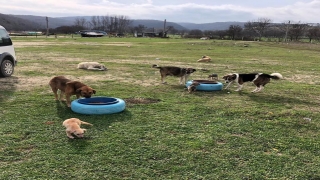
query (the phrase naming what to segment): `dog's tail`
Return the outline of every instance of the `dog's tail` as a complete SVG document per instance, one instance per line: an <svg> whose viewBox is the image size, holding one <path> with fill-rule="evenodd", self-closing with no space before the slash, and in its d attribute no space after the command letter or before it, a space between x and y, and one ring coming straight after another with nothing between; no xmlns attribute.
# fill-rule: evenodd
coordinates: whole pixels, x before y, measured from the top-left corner
<svg viewBox="0 0 320 180"><path fill-rule="evenodd" d="M156 68L160 69L161 67L155 64L154 65L153 63L152 68Z"/></svg>
<svg viewBox="0 0 320 180"><path fill-rule="evenodd" d="M276 80L283 79L283 76L279 73L272 73L271 75L270 73L270 78L271 78Z"/></svg>
<svg viewBox="0 0 320 180"><path fill-rule="evenodd" d="M87 122L81 121L81 124L89 125L93 126L93 124Z"/></svg>

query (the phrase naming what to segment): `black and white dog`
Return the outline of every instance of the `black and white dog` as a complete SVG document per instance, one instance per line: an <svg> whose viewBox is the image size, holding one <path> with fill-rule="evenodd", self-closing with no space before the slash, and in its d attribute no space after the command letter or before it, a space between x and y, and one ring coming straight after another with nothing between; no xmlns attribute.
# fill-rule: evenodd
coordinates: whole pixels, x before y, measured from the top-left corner
<svg viewBox="0 0 320 180"><path fill-rule="evenodd" d="M240 91L243 87L243 84L246 82L253 82L253 84L257 87L251 92L258 92L262 90L266 84L270 82L270 79L273 79L278 80L283 78L283 76L279 73L266 74L262 73L254 73L244 74L232 73L234 74L229 74L223 77L223 78L227 84L228 83L225 89L229 89L227 88L234 82L238 83L238 87L236 91Z"/></svg>

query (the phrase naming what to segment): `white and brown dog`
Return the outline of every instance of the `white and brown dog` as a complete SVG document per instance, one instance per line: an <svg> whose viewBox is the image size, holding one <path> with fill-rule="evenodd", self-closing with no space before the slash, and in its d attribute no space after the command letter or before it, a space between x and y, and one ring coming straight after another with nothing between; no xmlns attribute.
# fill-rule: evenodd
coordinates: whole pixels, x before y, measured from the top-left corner
<svg viewBox="0 0 320 180"><path fill-rule="evenodd" d="M190 68L183 68L172 66L162 66L162 67L155 64L151 66L153 67L151 68L156 68L160 70L161 80L161 81L164 85L166 82L164 81L167 76L173 76L180 77L180 84L186 84L187 79L190 75L192 73L196 71L196 69Z"/></svg>
<svg viewBox="0 0 320 180"><path fill-rule="evenodd" d="M243 87L243 84L246 82L253 82L253 84L257 87L251 92L258 92L262 90L266 84L270 82L270 79L273 79L278 80L283 78L283 76L279 73L266 74L262 73L256 73L244 74L232 73L234 74L229 74L223 77L223 78L227 84L228 83L225 89L229 89L227 88L234 82L238 83L238 87L236 91L240 91Z"/></svg>
<svg viewBox="0 0 320 180"><path fill-rule="evenodd" d="M82 62L78 64L77 68L79 69L94 70L101 71L105 71L108 69L105 67L106 66L97 62Z"/></svg>

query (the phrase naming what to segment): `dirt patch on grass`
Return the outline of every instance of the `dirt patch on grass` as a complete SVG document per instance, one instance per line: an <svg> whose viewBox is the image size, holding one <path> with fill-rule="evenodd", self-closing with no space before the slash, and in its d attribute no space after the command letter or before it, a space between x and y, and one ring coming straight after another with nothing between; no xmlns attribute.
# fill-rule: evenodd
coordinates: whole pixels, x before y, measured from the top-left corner
<svg viewBox="0 0 320 180"><path fill-rule="evenodd" d="M320 83L319 79L318 81L318 76L314 75L305 75L299 74L295 74L289 77L285 77L284 79L290 81L290 82L301 83L305 83L313 85L317 84L318 86Z"/></svg>
<svg viewBox="0 0 320 180"><path fill-rule="evenodd" d="M15 48L30 47L30 46L35 47L39 47L53 45L57 45L56 43L52 42L40 41L42 42L36 41L38 42L31 42L33 41L29 42L23 41L24 42L18 41L14 41L14 46Z"/></svg>

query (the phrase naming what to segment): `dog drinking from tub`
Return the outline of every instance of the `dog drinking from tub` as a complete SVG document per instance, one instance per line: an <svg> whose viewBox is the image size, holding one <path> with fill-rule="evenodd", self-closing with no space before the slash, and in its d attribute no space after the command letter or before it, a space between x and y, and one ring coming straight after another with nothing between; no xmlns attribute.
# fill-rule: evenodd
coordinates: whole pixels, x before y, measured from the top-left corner
<svg viewBox="0 0 320 180"><path fill-rule="evenodd" d="M196 87L200 85L200 83L196 81L193 81L191 85L189 87L188 85L188 89L187 87L189 93L192 93L196 91Z"/></svg>
<svg viewBox="0 0 320 180"><path fill-rule="evenodd" d="M94 70L101 71L105 71L108 69L105 67L106 66L97 62L82 62L78 64L77 68L79 69Z"/></svg>
<svg viewBox="0 0 320 180"><path fill-rule="evenodd" d="M196 71L196 69L192 68L184 68L172 66L159 66L155 64L151 66L153 67L151 68L156 68L160 70L161 80L162 83L165 84L166 84L165 79L167 76L171 76L180 77L180 84L186 84L187 79L190 75L192 73Z"/></svg>
<svg viewBox="0 0 320 180"><path fill-rule="evenodd" d="M252 92L258 92L262 90L266 84L270 82L270 79L273 79L278 80L283 78L283 76L279 73L266 74L264 73L254 73L244 74L232 73L234 74L229 74L223 77L223 78L227 84L228 83L225 89L229 89L227 88L234 82L236 82L238 86L237 90L234 91L241 91L245 82L253 82L253 83L256 87Z"/></svg>
<svg viewBox="0 0 320 180"><path fill-rule="evenodd" d="M78 81L73 81L63 76L54 76L49 82L49 84L54 94L55 98L55 100L65 101L65 99L63 97L65 93L67 105L69 107L71 107L71 101L70 97L75 94L77 98L80 98L81 95L81 97L90 98L94 93L95 95L96 91L90 87ZM60 97L58 100L58 90L60 90Z"/></svg>

